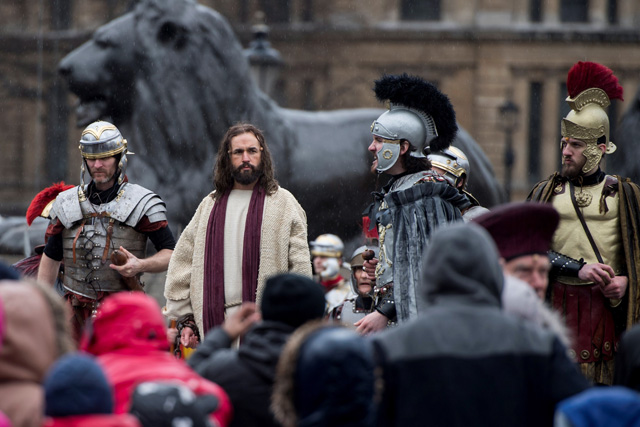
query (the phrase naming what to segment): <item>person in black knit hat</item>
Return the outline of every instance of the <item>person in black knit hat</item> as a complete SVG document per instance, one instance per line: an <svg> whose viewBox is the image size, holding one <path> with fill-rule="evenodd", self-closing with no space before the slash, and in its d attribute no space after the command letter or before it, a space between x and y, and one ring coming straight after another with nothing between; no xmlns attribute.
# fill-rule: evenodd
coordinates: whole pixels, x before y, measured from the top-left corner
<svg viewBox="0 0 640 427"><path fill-rule="evenodd" d="M303 324L311 320L322 319L325 308L324 290L321 285L306 277L295 274L281 274L267 280L260 305L260 313L254 303L246 303L235 313L224 321L223 325L212 330L188 361L189 365L198 373L204 377L219 384L227 393L234 407L234 417L230 426L277 426L269 407L277 363L284 345L291 333ZM243 337L238 349L229 348L238 337Z"/></svg>

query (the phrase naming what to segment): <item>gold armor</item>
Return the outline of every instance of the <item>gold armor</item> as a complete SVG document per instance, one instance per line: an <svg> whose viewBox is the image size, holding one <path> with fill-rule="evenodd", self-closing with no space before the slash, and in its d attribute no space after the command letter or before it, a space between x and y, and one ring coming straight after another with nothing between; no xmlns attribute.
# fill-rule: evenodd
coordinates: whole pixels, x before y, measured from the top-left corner
<svg viewBox="0 0 640 427"><path fill-rule="evenodd" d="M624 263L622 244L620 233L619 198L618 192L604 199L609 210L604 214L600 211L600 201L606 181L604 180L600 183L592 186L578 187L574 188L576 199L582 194L591 196L582 199L591 199L591 203L580 208L603 259L604 263L611 266L616 274L621 274ZM585 263L599 263L591 246L580 221L576 220L576 213L570 197L570 185L563 185L552 199L553 206L559 212L561 220L552 240L552 250L576 259L584 258ZM575 285L585 283L576 278L562 277L557 280L563 283Z"/></svg>

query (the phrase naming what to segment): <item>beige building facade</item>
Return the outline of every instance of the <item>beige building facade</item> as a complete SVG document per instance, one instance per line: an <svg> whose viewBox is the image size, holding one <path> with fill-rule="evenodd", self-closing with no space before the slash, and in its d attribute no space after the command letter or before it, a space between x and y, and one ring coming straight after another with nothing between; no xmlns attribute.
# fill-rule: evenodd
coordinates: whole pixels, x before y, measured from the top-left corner
<svg viewBox="0 0 640 427"><path fill-rule="evenodd" d="M251 28L256 11L264 11L273 47L279 50L285 63L272 97L288 108L319 110L379 106L372 93L373 81L384 73L412 73L436 83L451 99L460 123L485 150L501 183L507 172L504 162L506 135L499 109L509 99L519 108L519 120L513 134L512 200L523 200L532 184L554 171L559 163L559 121L566 112L564 81L568 70L575 61L598 61L613 69L625 90L625 102L612 106L611 113L616 120L633 101L640 82L640 3L636 0L370 0L203 0L199 2L215 9L229 19L245 47L252 38ZM133 2L121 0L6 0L0 3L0 110L2 132L0 164L4 185L0 190L0 214L23 214L32 197L42 188L62 179L72 184L78 183L80 158L76 145L81 131L75 127L74 98L56 72L56 65L63 56L89 38L94 29L127 11Z"/></svg>

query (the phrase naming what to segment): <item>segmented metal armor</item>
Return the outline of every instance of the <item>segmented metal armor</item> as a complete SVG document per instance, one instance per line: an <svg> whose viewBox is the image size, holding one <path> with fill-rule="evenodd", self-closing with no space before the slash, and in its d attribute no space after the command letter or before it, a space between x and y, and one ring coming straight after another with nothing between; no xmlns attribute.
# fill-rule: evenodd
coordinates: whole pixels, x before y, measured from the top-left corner
<svg viewBox="0 0 640 427"><path fill-rule="evenodd" d="M92 204L84 196L84 191L78 186L61 193L53 204L50 215L54 222L57 218L65 228L62 232L65 268L64 287L72 292L91 298L96 298L99 291L114 292L126 289L122 283L120 274L109 267L111 252L121 246L125 248L138 258L144 258L147 238L144 234L137 232L134 228L146 214L150 222L154 222L166 220L166 206L159 196L141 186L125 182L121 187L117 196L110 202L99 205Z"/></svg>

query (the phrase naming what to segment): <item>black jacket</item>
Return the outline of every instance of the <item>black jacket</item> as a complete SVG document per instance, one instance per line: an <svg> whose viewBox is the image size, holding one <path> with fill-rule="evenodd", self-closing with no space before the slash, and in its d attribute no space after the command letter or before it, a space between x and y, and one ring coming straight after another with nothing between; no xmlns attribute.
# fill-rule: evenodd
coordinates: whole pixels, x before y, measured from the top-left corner
<svg viewBox="0 0 640 427"><path fill-rule="evenodd" d="M263 321L251 329L243 338L239 349L230 349L231 340L222 328L216 328L209 333L188 362L201 376L218 384L227 392L234 409L234 414L231 426L245 427L258 426L278 426L269 408L276 367L283 346L294 328L283 323L270 321Z"/></svg>
<svg viewBox="0 0 640 427"><path fill-rule="evenodd" d="M552 425L555 405L560 401L587 388L588 384L566 355L566 350L552 333L508 315L501 310L502 272L495 247L486 231L473 224L458 224L436 231L424 259L424 276L420 288L424 297L424 306L419 317L405 325L387 331L374 339L384 370L385 390L379 418L379 425L413 426L418 425L443 426L539 426Z"/></svg>

